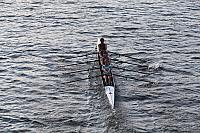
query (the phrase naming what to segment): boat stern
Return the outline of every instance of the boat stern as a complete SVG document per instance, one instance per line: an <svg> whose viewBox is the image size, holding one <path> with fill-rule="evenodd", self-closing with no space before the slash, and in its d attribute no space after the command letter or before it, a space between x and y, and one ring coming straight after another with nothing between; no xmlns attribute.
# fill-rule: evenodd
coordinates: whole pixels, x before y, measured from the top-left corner
<svg viewBox="0 0 200 133"><path fill-rule="evenodd" d="M113 93L115 93L115 89L114 86L105 86L105 92L108 98L110 105L111 103L112 110L114 107L114 98L115 94Z"/></svg>

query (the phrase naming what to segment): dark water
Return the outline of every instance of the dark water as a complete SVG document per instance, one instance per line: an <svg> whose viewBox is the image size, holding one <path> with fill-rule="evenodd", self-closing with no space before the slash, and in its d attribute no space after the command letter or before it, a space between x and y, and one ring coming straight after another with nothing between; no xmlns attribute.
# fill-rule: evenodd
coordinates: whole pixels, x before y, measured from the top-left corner
<svg viewBox="0 0 200 133"><path fill-rule="evenodd" d="M106 0L101 1L93 0L87 0L83 1L77 0L65 1L60 0L56 1L52 0L9 0L0 2L0 114L0 132L5 133L48 133L53 132L80 133L131 133L135 132L148 133L159 133L164 132L168 133L185 132L197 133L200 132L200 16L200 1L196 0L135 0L114 0L116 1ZM96 78L89 80L81 81L69 84L66 82L86 77L95 73L86 71L77 73L69 74L69 72L91 68L94 63L71 66L66 66L73 63L87 61L86 57L76 57L94 50L97 38L102 36L105 37L109 50L113 52L122 53L133 58L123 57L112 54L113 65L121 68L125 68L132 71L126 71L122 69L113 69L113 73L134 78L133 79L115 76L117 84L116 95L116 104L114 112L111 110L102 88L100 79ZM88 56L89 60L95 60L96 56ZM125 64L123 61L130 62Z"/></svg>

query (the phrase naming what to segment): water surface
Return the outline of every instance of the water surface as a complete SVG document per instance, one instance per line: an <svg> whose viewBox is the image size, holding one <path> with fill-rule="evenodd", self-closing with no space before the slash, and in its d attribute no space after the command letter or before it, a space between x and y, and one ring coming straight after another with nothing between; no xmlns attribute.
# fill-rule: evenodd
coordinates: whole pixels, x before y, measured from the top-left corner
<svg viewBox="0 0 200 133"><path fill-rule="evenodd" d="M199 24L200 20L200 2L193 0L176 0L164 1L156 0L127 1L117 0L114 1L108 0L99 1L95 0L87 0L83 1L75 0L68 1L30 0L0 1L0 85L0 132L6 133L11 132L24 132L31 133L40 132L44 133L51 132L70 133L74 132L91 133L128 133L139 132L143 133L178 132L190 132L197 133L200 129L200 111L199 101L200 89L200 28ZM68 82L71 81L97 74L99 70L80 72L69 74L69 72L88 69L95 65L95 63L91 63L69 66L68 65L82 61L95 60L97 56L79 57L94 50L97 38L103 36L108 44L108 49L112 52L124 54L127 56L119 56L111 54L112 62L113 66L130 70L112 68L114 74L134 78L127 78L115 76L117 86L116 91L116 103L114 112L111 110L105 95L99 78L94 78L90 80L85 80L69 84Z"/></svg>

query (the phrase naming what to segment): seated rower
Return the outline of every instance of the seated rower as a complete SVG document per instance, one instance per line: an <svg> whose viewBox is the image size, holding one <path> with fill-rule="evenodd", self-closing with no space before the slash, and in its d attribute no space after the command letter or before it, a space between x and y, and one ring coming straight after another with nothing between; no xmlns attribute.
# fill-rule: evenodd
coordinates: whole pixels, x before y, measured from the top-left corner
<svg viewBox="0 0 200 133"><path fill-rule="evenodd" d="M100 51L100 58L103 58L108 57L108 52L106 51Z"/></svg>
<svg viewBox="0 0 200 133"><path fill-rule="evenodd" d="M106 85L111 85L112 81L111 73L112 65L111 67L110 62L108 56L107 58L104 58L103 65L102 66L103 74L105 81Z"/></svg>
<svg viewBox="0 0 200 133"><path fill-rule="evenodd" d="M100 63L101 65L105 64L104 61L104 59L105 61L107 57L108 59L108 53L104 51L102 51L102 56L100 53L99 57L100 55Z"/></svg>
<svg viewBox="0 0 200 133"><path fill-rule="evenodd" d="M104 38L102 38L101 37L100 42L98 45L99 52L102 57L104 53L107 53L107 46L104 42Z"/></svg>

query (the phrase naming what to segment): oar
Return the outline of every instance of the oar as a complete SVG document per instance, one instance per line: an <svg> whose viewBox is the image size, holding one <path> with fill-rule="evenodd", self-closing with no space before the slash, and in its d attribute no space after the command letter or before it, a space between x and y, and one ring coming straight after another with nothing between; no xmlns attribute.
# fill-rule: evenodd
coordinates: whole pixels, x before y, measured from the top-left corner
<svg viewBox="0 0 200 133"><path fill-rule="evenodd" d="M81 62L73 63L75 64L65 65L66 66L72 66L81 64L85 64L98 61L99 60L94 60L92 61Z"/></svg>
<svg viewBox="0 0 200 133"><path fill-rule="evenodd" d="M124 64L123 63L131 65L137 65L139 67L147 67L147 65L141 65L137 63L131 63L126 61L122 61L118 59L111 59L111 61L116 61L112 63L120 64Z"/></svg>
<svg viewBox="0 0 200 133"><path fill-rule="evenodd" d="M115 76L126 78L131 79L138 81L142 81L146 82L150 83L148 82L152 83L154 82L144 79L139 79L134 77L126 76L125 74L125 76L117 74L112 74Z"/></svg>
<svg viewBox="0 0 200 133"><path fill-rule="evenodd" d="M101 69L96 67L95 67L91 69L89 69L79 70L70 72L68 73L64 73L65 75L70 74L81 72L90 71L90 70Z"/></svg>
<svg viewBox="0 0 200 133"><path fill-rule="evenodd" d="M149 73L148 73L140 71L140 69L136 70L135 69L131 69L121 68L116 66L112 66L113 68L120 69L125 71L136 72L144 74L151 74Z"/></svg>
<svg viewBox="0 0 200 133"><path fill-rule="evenodd" d="M124 63L134 65L138 65L138 63L131 63L126 61L122 61L118 59L114 58L116 59L112 58L111 57L111 62L116 61L115 63L122 63L120 64Z"/></svg>
<svg viewBox="0 0 200 133"><path fill-rule="evenodd" d="M85 54L76 56L77 57L82 57L86 56L86 57L90 55L95 54L93 52L91 53L87 54L89 53Z"/></svg>
<svg viewBox="0 0 200 133"><path fill-rule="evenodd" d="M67 84L80 81L89 79L99 77L103 75L96 75L98 76L93 76L85 78L74 80L66 82L65 83Z"/></svg>
<svg viewBox="0 0 200 133"><path fill-rule="evenodd" d="M89 51L73 51L73 53L78 54L83 53L88 54L92 54L96 52L94 51L91 52L91 50Z"/></svg>
<svg viewBox="0 0 200 133"><path fill-rule="evenodd" d="M70 59L80 57L86 57L90 55L97 53L95 52L90 52L92 53L88 53L80 55L75 55L74 57L70 57ZM70 54L70 56L71 56L71 55Z"/></svg>
<svg viewBox="0 0 200 133"><path fill-rule="evenodd" d="M146 63L147 61L140 59L129 56L125 54L121 54L114 52L109 51L109 53L111 53L117 55L126 57L138 62L139 63Z"/></svg>

